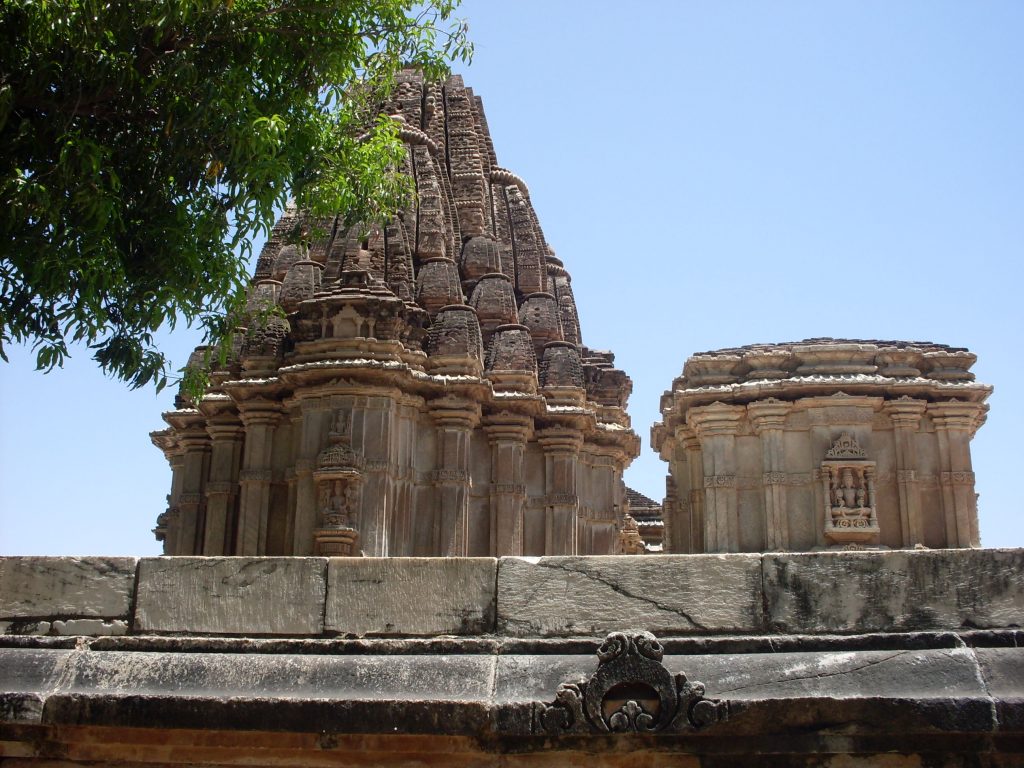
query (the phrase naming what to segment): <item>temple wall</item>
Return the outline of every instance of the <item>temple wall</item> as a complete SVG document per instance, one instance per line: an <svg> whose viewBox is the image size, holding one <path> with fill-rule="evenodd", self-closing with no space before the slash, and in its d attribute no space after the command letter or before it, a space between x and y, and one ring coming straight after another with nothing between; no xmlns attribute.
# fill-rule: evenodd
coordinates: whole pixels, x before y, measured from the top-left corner
<svg viewBox="0 0 1024 768"><path fill-rule="evenodd" d="M764 400L745 405L716 404L691 408L685 425L679 427L670 458L670 471L678 490L678 500L671 511L672 552L754 552L776 550L810 550L844 545L844 538L827 533L825 486L829 452L844 435L850 437L862 454L847 463L856 471L859 466L871 467L877 534L863 539L851 538L849 543L897 549L919 545L932 548L978 546L974 475L969 469L969 434L983 418L986 408L982 403L953 402L939 403L914 402L921 414L909 434L901 435L889 414L892 402L883 398L842 395L772 402L772 407L786 411L772 430L757 426ZM945 413L952 406L964 426L953 437L959 441L960 463L943 454L949 430L936 429L932 415ZM775 509L785 509L785 515L774 514Z"/></svg>

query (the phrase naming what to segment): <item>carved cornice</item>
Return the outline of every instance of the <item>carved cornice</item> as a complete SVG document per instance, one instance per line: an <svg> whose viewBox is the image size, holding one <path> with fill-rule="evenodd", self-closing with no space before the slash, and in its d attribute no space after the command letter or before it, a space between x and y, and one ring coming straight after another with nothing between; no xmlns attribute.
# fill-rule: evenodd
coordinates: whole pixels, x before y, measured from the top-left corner
<svg viewBox="0 0 1024 768"><path fill-rule="evenodd" d="M732 488L736 487L736 476L731 474L726 475L704 475L704 488Z"/></svg>

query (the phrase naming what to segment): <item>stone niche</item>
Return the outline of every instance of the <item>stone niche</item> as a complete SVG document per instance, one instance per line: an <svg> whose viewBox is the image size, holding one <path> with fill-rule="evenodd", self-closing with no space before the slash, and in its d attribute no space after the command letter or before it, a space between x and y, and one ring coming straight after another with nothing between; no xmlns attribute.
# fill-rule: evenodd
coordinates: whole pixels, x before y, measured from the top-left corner
<svg viewBox="0 0 1024 768"><path fill-rule="evenodd" d="M168 509L159 516L155 532L170 555L342 555L405 556L605 554L620 552L626 539L637 550L635 526L628 522L622 472L640 450L625 409L632 382L613 365L614 355L584 347L569 273L545 240L524 181L498 164L479 99L458 77L434 84L410 70L402 74L385 113L393 115L407 151L405 169L417 191L408 208L391 219L345 228L341 216L317 221L291 209L279 220L259 258L250 287L248 324L198 402L179 397L176 409L163 415L169 427L151 435L173 469ZM210 357L199 348L193 362Z"/></svg>
<svg viewBox="0 0 1024 768"><path fill-rule="evenodd" d="M652 444L670 467L663 512L665 521L664 550L679 553L838 549L979 547L976 497L969 442L985 419L991 387L977 382L969 369L976 359L970 351L927 342L813 339L800 342L727 349L693 355L660 403L663 420L652 428Z"/></svg>

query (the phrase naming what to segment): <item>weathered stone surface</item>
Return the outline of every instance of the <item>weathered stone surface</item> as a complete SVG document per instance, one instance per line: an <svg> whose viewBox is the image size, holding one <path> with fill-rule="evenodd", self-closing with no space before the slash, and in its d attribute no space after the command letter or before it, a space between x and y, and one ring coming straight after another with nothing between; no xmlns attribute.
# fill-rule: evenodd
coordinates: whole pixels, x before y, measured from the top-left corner
<svg viewBox="0 0 1024 768"><path fill-rule="evenodd" d="M72 652L65 650L0 648L0 723L22 723L39 722L46 693L54 689L64 666Z"/></svg>
<svg viewBox="0 0 1024 768"><path fill-rule="evenodd" d="M1000 731L1024 731L1024 648L979 648L974 650L980 666L981 676L987 690L995 701L996 714Z"/></svg>
<svg viewBox="0 0 1024 768"><path fill-rule="evenodd" d="M625 627L642 627L657 634L755 632L762 628L761 565L758 555L704 555L700 556L624 557L548 557L535 559L503 558L498 565L498 631L508 635L533 636L597 635Z"/></svg>
<svg viewBox="0 0 1024 768"><path fill-rule="evenodd" d="M329 561L325 630L354 635L412 635L479 634L494 632L495 620L495 588L497 560L492 558L336 558Z"/></svg>
<svg viewBox="0 0 1024 768"><path fill-rule="evenodd" d="M72 619L67 621L57 620L52 623L52 631L58 635L78 635L93 636L122 635L126 634L128 627L127 621L123 620L105 621L98 619Z"/></svg>
<svg viewBox="0 0 1024 768"><path fill-rule="evenodd" d="M130 608L137 558L75 557L0 557L0 619L17 619L65 617L127 618Z"/></svg>
<svg viewBox="0 0 1024 768"><path fill-rule="evenodd" d="M770 631L789 633L856 632L1019 627L1024 620L1024 550L959 550L903 551L764 555L764 588Z"/></svg>
<svg viewBox="0 0 1024 768"><path fill-rule="evenodd" d="M326 591L326 558L191 558L145 558L139 564L139 583L134 632L185 632L264 635L272 634L313 635L323 632L323 608Z"/></svg>

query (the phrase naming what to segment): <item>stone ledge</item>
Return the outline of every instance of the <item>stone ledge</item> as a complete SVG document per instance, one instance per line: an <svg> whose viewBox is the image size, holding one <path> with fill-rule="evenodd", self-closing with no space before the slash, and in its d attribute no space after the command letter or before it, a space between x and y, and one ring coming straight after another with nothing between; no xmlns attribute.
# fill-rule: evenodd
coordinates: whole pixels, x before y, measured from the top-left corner
<svg viewBox="0 0 1024 768"><path fill-rule="evenodd" d="M0 723L146 728L351 733L424 733L492 738L540 738L533 708L554 699L560 684L589 676L598 665L594 654L493 656L448 654L411 656L267 655L240 653L115 652L0 648ZM845 735L902 739L911 733L1019 733L1024 697L1024 649L1008 648L980 659L977 651L962 649L665 656L665 667L706 685L707 696L728 703L729 718L689 738L827 733L840 721ZM986 674L999 676L998 687L985 684Z"/></svg>
<svg viewBox="0 0 1024 768"><path fill-rule="evenodd" d="M449 635L530 639L595 637L622 626L642 627L657 634L705 638L720 636L799 636L1019 628L1024 622L1024 550L962 550L524 558L335 558L104 558L0 558L0 631L8 635L75 635L162 634L320 637L332 635L414 637Z"/></svg>

